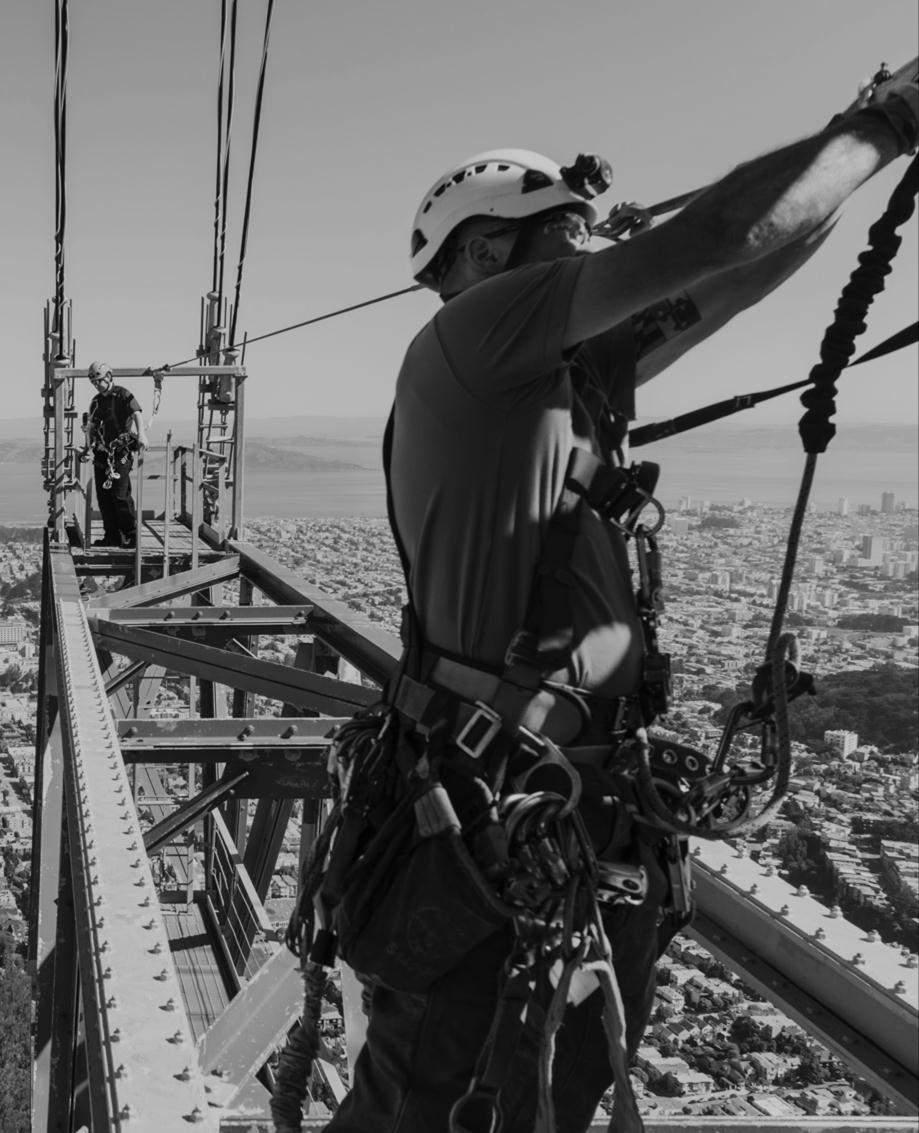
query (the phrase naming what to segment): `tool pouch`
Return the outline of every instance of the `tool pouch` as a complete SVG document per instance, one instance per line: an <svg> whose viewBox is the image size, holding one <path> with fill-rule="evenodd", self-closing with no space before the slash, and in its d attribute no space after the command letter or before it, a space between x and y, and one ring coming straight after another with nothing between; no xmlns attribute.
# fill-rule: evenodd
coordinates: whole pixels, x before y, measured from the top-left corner
<svg viewBox="0 0 919 1133"><path fill-rule="evenodd" d="M513 910L500 901L463 843L458 820L444 788L435 782L414 793L410 810L400 805L384 824L349 873L332 917L341 956L355 970L399 991L422 993L458 964L476 946L509 922Z"/></svg>

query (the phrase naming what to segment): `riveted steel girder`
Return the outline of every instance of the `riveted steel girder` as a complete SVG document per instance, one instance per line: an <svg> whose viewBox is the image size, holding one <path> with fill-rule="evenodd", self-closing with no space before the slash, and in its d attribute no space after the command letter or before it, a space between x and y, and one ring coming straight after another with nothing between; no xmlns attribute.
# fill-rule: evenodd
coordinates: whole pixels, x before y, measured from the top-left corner
<svg viewBox="0 0 919 1133"><path fill-rule="evenodd" d="M693 861L698 914L689 931L752 986L817 1037L871 1083L904 1114L915 1114L919 1108L919 1047L916 1042L918 1016L915 1004L892 988L899 977L915 980L915 970L907 970L895 949L856 933L859 956L856 963L833 942L836 927L841 941L851 942L853 927L767 869L756 872L757 880L750 886L751 871L738 865L732 878L732 848L711 842L700 848Z"/></svg>
<svg viewBox="0 0 919 1133"><path fill-rule="evenodd" d="M215 606L158 608L149 606L119 609L100 609L97 616L105 617L114 622L141 628L160 630L167 633L205 637L212 642L216 633L229 637L253 634L295 635L309 632L310 605L295 606L255 606L243 607Z"/></svg>
<svg viewBox="0 0 919 1133"><path fill-rule="evenodd" d="M109 1130L156 1131L183 1128L192 1120L203 1130L215 1130L217 1122L208 1106L203 1079L195 1063L190 1030L130 790L70 555L66 548L49 548L55 639L55 655L65 772L65 796L93 1133Z"/></svg>
<svg viewBox="0 0 919 1133"><path fill-rule="evenodd" d="M366 617L307 583L249 543L231 540L226 546L239 556L241 573L273 601L291 604L305 603L313 607L309 627L346 660L378 683L383 684L394 670L401 654L401 646L397 638Z"/></svg>
<svg viewBox="0 0 919 1133"><path fill-rule="evenodd" d="M234 556L226 556L215 562L202 567L169 575L163 578L124 589L106 593L91 599L88 604L90 611L117 608L143 607L183 596L236 577L239 572L239 560Z"/></svg>
<svg viewBox="0 0 919 1133"><path fill-rule="evenodd" d="M97 642L111 650L134 658L162 664L173 671L192 675L236 688L246 689L283 702L306 706L334 715L340 715L374 703L379 696L373 689L309 673L294 667L245 656L195 642L175 639L160 633L112 623L105 619L91 619L91 627Z"/></svg>

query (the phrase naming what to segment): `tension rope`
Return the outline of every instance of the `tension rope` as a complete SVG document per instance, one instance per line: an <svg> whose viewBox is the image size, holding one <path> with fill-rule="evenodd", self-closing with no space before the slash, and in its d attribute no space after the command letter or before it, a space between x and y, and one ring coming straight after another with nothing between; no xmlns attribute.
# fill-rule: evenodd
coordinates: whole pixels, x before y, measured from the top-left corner
<svg viewBox="0 0 919 1133"><path fill-rule="evenodd" d="M787 708L793 696L812 689L812 679L799 673L797 639L782 630L818 455L825 451L836 430L834 424L836 383L854 352L854 340L865 331L867 311L884 284L902 240L896 231L913 215L919 183L919 159L914 158L889 200L883 216L868 229L869 247L858 256L859 263L844 288L820 346L820 361L811 369L801 401L806 410L799 422L799 432L806 455L802 478L791 522L780 583L765 652L765 660L753 682L753 699L733 707L709 775L710 787L703 783L682 802L683 812L678 816L661 796L654 781L649 744L642 728L638 737L638 772L643 798L657 823L677 834L712 839L753 830L771 820L781 805L791 776L790 728ZM725 769L733 733L751 723L761 723L765 729L771 716L774 720L774 745L760 769ZM754 816L749 814L750 788L772 780L770 797ZM725 790L734 791L738 814L716 815Z"/></svg>

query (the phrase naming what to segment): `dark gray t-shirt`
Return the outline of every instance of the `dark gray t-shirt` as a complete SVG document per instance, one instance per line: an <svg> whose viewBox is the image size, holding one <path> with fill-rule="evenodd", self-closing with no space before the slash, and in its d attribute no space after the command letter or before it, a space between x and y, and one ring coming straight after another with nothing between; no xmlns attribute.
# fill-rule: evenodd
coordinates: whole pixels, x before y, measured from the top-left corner
<svg viewBox="0 0 919 1133"><path fill-rule="evenodd" d="M630 416L634 386L634 350L630 323L624 324L571 352L562 348L581 257L522 267L479 284L448 302L411 342L397 380L391 483L396 524L410 563L409 586L428 644L500 672L508 643L523 621L542 539L560 494L571 446L599 450L590 419L606 393L613 407ZM570 566L577 581L573 598L574 648L570 669L556 677L607 697L632 693L638 684L643 646L623 542L587 507Z"/></svg>

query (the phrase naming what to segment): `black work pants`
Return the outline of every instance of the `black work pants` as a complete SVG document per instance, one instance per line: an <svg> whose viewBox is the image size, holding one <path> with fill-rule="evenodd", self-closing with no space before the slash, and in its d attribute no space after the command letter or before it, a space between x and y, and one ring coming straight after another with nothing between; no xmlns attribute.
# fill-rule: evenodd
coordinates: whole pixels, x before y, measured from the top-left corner
<svg viewBox="0 0 919 1133"><path fill-rule="evenodd" d="M111 487L105 487L109 474L109 464L105 457L95 457L94 462L95 486L97 499L103 522L105 543L119 547L123 542L133 541L136 536L136 512L132 494L130 474L133 466L133 458L130 452L115 456L113 462L118 478L111 478Z"/></svg>

